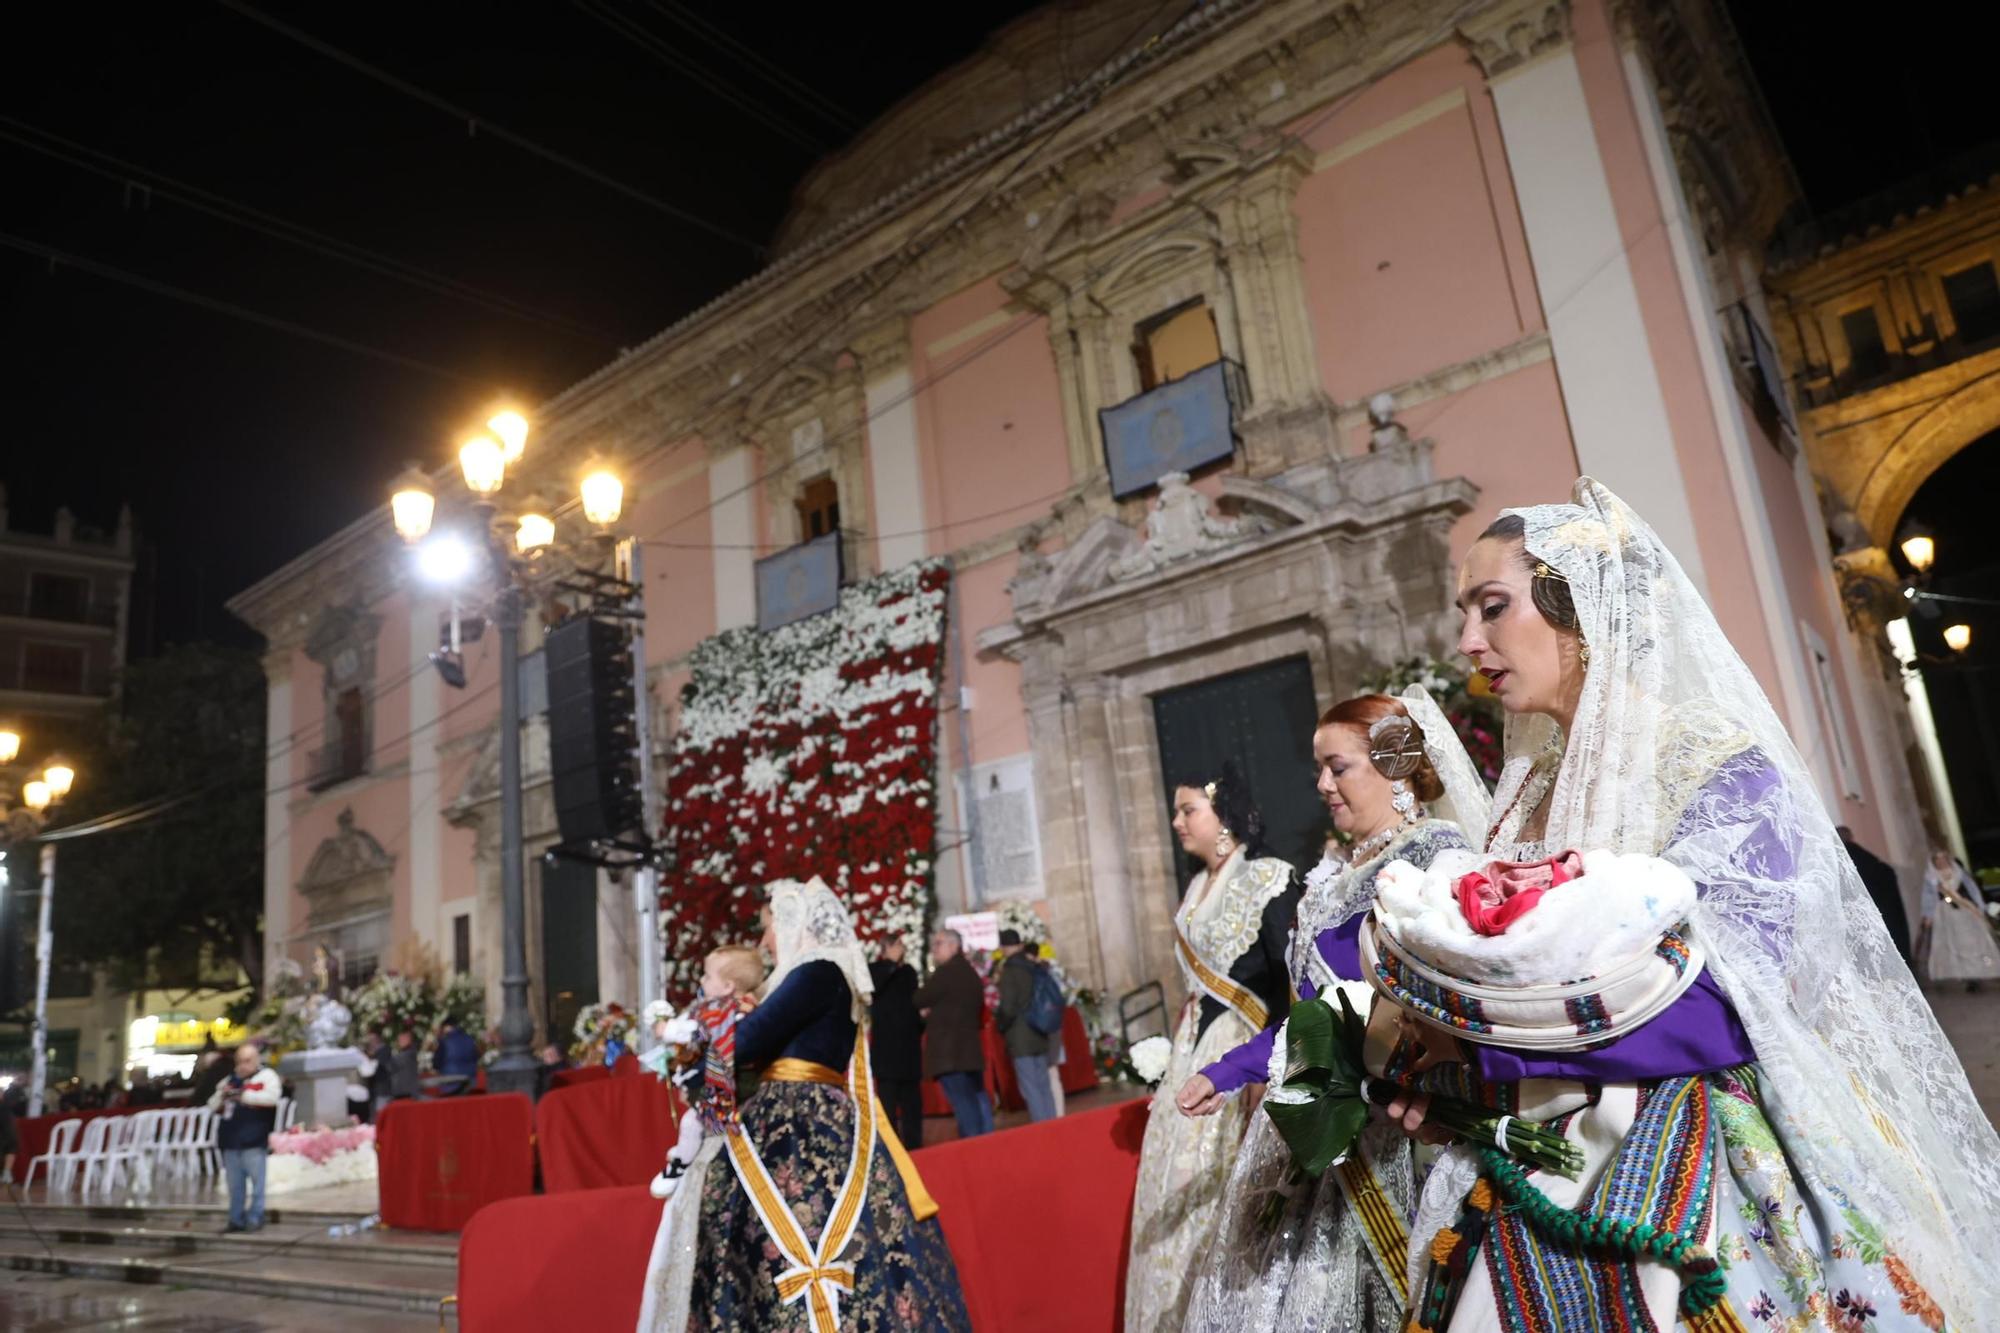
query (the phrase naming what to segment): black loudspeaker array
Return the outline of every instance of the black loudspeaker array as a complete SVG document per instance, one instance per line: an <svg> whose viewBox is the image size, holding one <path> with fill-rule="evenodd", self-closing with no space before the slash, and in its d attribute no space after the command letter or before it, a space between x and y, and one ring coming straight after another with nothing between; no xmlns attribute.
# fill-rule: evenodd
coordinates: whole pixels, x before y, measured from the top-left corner
<svg viewBox="0 0 2000 1333"><path fill-rule="evenodd" d="M553 794L559 832L563 843L573 845L620 839L641 830L643 807L638 776L633 660L621 625L577 616L550 630L545 645Z"/></svg>

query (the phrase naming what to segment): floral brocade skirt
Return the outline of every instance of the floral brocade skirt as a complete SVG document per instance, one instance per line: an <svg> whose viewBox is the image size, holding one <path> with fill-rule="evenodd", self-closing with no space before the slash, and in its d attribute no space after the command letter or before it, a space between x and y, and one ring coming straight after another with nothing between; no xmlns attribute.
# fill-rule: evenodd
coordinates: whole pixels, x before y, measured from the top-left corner
<svg viewBox="0 0 2000 1333"><path fill-rule="evenodd" d="M1425 1253L1406 1326L1441 1333L1647 1333L1685 1327L1704 1333L1923 1333L1956 1329L1871 1219L1859 1213L1837 1182L1810 1180L1795 1169L1765 1111L1755 1065L1712 1074L1604 1087L1592 1106L1565 1119L1565 1135L1585 1149L1587 1165L1577 1183L1530 1172L1529 1177L1559 1208L1635 1221L1693 1238L1714 1254L1726 1283L1720 1302L1695 1315L1681 1308L1683 1276L1654 1258L1637 1261L1552 1240L1482 1179L1465 1197L1449 1230L1412 1238ZM1452 1175L1441 1162L1426 1190L1425 1211L1430 1212L1434 1188Z"/></svg>
<svg viewBox="0 0 2000 1333"><path fill-rule="evenodd" d="M861 1218L842 1258L854 1265L855 1285L838 1300L841 1330L969 1330L970 1323L953 1258L937 1220L917 1221L891 1155L878 1143L872 1156ZM786 1265L724 1154L707 1174L703 1187L688 1320L689 1333L720 1333L724 1330L805 1331L811 1327L807 1302L784 1304L775 1281ZM854 1106L843 1089L825 1084L765 1083L742 1107L741 1118L774 1183L808 1237L821 1236L849 1167L855 1120Z"/></svg>
<svg viewBox="0 0 2000 1333"><path fill-rule="evenodd" d="M1191 1286L1213 1237L1215 1217L1247 1124L1243 1096L1232 1097L1212 1116L1194 1119L1180 1114L1174 1099L1185 1080L1255 1034L1245 1021L1232 1012L1223 1012L1201 1032L1198 1007L1189 1003L1176 1030L1168 1066L1154 1094L1144 1134L1135 1192L1125 1292L1124 1328L1131 1332L1180 1328Z"/></svg>

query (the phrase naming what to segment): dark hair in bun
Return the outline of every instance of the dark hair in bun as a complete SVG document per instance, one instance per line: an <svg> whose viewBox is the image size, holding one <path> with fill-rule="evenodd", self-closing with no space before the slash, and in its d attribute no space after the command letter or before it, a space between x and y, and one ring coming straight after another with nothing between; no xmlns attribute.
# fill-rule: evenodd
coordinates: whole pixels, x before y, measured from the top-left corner
<svg viewBox="0 0 2000 1333"><path fill-rule="evenodd" d="M1234 761L1223 762L1218 773L1206 776L1185 776L1174 784L1174 790L1185 788L1202 792L1207 796L1221 824L1248 853L1255 855L1264 853L1265 821L1251 798L1248 786Z"/></svg>

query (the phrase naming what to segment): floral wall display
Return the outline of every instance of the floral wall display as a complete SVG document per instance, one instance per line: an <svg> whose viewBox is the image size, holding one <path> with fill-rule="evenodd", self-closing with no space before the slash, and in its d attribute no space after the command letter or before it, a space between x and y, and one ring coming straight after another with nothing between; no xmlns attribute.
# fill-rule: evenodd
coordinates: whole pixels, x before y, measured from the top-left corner
<svg viewBox="0 0 2000 1333"><path fill-rule="evenodd" d="M1412 683L1423 686L1451 722L1473 763L1489 786L1498 780L1503 761L1502 735L1503 717L1497 700L1485 690L1484 678L1455 663L1415 658L1396 663L1363 687L1367 691L1398 694Z"/></svg>
<svg viewBox="0 0 2000 1333"><path fill-rule="evenodd" d="M901 935L918 955L930 910L937 829L935 766L938 699L949 575L943 562L918 562L843 589L837 609L764 634L750 627L727 631L696 646L673 749L665 801L662 918L669 994L685 998L694 989L703 956L714 944L755 940L765 883L820 875L849 904L864 942Z"/></svg>

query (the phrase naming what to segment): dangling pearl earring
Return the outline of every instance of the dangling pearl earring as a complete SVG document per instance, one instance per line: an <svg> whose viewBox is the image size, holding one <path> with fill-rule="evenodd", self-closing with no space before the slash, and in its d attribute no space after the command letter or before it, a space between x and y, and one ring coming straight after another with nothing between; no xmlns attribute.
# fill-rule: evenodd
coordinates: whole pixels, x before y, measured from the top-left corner
<svg viewBox="0 0 2000 1333"><path fill-rule="evenodd" d="M1408 819L1416 807L1416 798L1405 780L1398 779L1392 783L1392 806L1402 818Z"/></svg>
<svg viewBox="0 0 2000 1333"><path fill-rule="evenodd" d="M1226 827L1219 832L1216 841L1216 851L1219 859L1225 858L1231 854L1235 847L1235 839Z"/></svg>

